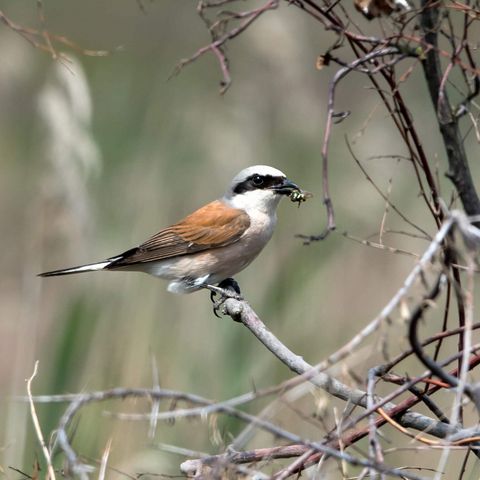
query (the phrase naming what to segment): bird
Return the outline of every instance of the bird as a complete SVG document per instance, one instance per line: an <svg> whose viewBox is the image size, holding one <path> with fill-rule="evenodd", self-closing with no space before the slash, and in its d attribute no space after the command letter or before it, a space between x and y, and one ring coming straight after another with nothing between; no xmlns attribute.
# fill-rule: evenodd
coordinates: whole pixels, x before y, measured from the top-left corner
<svg viewBox="0 0 480 480"><path fill-rule="evenodd" d="M40 273L41 278L97 271L137 271L144 272L168 281L167 290L172 293L187 294L205 288L218 293L225 293L222 286L231 286L231 277L246 268L259 254L271 238L277 221L276 209L282 197L291 197L292 201L303 191L282 172L274 167L263 165L254 165L240 171L233 179L224 196L205 205L178 222L161 230L143 243L122 253L99 262ZM238 285L234 281L233 290L239 293Z"/></svg>

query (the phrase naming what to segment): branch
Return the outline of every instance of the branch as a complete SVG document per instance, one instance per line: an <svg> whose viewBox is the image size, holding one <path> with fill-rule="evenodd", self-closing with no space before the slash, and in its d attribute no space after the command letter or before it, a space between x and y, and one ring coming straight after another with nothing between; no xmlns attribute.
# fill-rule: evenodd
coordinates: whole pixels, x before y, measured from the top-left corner
<svg viewBox="0 0 480 480"><path fill-rule="evenodd" d="M197 10L200 16L207 26L212 37L212 41L207 45L198 49L195 53L188 58L181 60L176 66L171 76L178 75L184 67L192 63L205 54L210 51L217 57L222 72L223 78L221 83L220 94L224 94L228 89L232 81L229 69L228 60L223 50L227 42L241 34L264 13L269 10L276 9L280 0L269 0L263 5L252 10L239 13L229 13L226 18L212 25L206 17L203 12L205 8L216 7L229 3L228 1L211 2L199 0ZM221 36L217 36L216 29L219 23L226 24L232 19L245 19L238 26L229 30Z"/></svg>
<svg viewBox="0 0 480 480"><path fill-rule="evenodd" d="M31 385L33 380L37 374L38 366L38 359L34 366L34 370L31 376L26 380L27 384L27 390L30 407L31 415L37 437L47 464L47 480L56 480L55 473L52 464L51 455L49 450L45 442L37 415L31 390Z"/></svg>
<svg viewBox="0 0 480 480"><path fill-rule="evenodd" d="M413 350L419 360L435 375L451 387L456 388L462 387L463 392L473 401L478 411L480 411L480 400L478 396L478 391L472 385L463 382L456 377L444 371L439 364L425 353L418 337L417 331L419 320L421 320L425 311L431 304L438 295L446 279L443 273L438 278L432 290L425 296L423 300L415 309L411 317L409 327L409 340Z"/></svg>
<svg viewBox="0 0 480 480"><path fill-rule="evenodd" d="M463 445L472 448L472 444L477 447L480 433L477 427L454 430L445 423L439 421L434 431L430 430L429 423L422 423L428 418L427 422L431 422L430 418L414 413L405 413L422 400L419 396L415 395L402 401L394 408L385 412L382 407L388 403L384 399L378 402L355 419L345 424L344 429L349 428L374 412L381 414L375 420L373 428L377 429L387 423L387 419L395 418L400 426L411 428L427 433L438 438L445 438L450 437L450 441L440 443L444 447ZM359 429L352 431L341 438L341 444L345 448L366 437L369 433L372 426L368 425ZM390 394L387 398L393 398L399 395L420 380L430 376L432 372L428 371L422 375L410 381L400 389ZM313 453L293 473L298 472L317 463L323 456L319 453ZM473 357L469 363L469 368L473 368L480 363L480 356ZM434 385L423 395L431 395L440 389L440 385ZM457 359L463 353L461 352L444 361L445 365ZM340 438L333 438L328 445L338 445ZM409 415L415 415L414 423L410 423ZM459 371L457 369L449 373L453 375L458 375ZM480 457L480 451L472 449L476 455ZM283 471L277 472L280 476Z"/></svg>
<svg viewBox="0 0 480 480"><path fill-rule="evenodd" d="M233 299L227 299L225 303L225 311L236 321L243 323L254 335L270 351L283 363L294 372L302 376L300 380L308 379L313 384L335 397L353 404L367 408L367 393L359 389L354 389L344 384L328 374L319 371L318 367L311 366L300 357L292 352L276 337L271 333L249 305L244 301ZM430 434L443 438L449 433L453 433L452 427L443 423L414 412L409 412L402 416L402 425L421 430L427 430ZM379 399L376 405L370 410L371 414L380 406L390 410L399 408L395 404ZM425 372L423 377L429 376L432 372ZM456 360L457 355L447 361ZM408 391L408 384L403 388Z"/></svg>
<svg viewBox="0 0 480 480"><path fill-rule="evenodd" d="M420 24L423 31L425 43L434 47L426 48L422 65L434 108L437 114L437 119L447 155L449 167L446 175L453 183L460 197L463 206L468 216L480 215L480 200L473 182L463 141L459 130L458 119L452 110L446 90L442 90L442 74L438 50L438 33L440 8L433 5L438 2L430 0L422 0L422 10L420 16Z"/></svg>
<svg viewBox="0 0 480 480"><path fill-rule="evenodd" d="M323 200L327 213L327 226L321 234L317 235L296 235L303 239L306 244L315 241L323 240L332 231L336 228L334 216L334 211L329 189L328 172L328 157L329 145L333 123L333 120L336 115L334 110L335 102L335 93L338 83L348 74L353 71L358 71L369 74L371 73L369 69L363 70L357 70L362 66L371 62L375 59L403 53L396 47L388 47L375 50L359 58L337 71L330 83L328 93L327 116L322 148L322 174Z"/></svg>
<svg viewBox="0 0 480 480"><path fill-rule="evenodd" d="M87 480L92 471L92 467L81 462L69 441L67 430L74 417L82 407L88 404L101 402L113 399L140 398L161 399L165 398L188 401L196 404L209 405L211 401L199 396L176 391L156 388L152 389L131 389L118 388L110 390L86 393L73 396L51 396L34 398L35 401L65 401L65 398L74 398L63 415L58 426L56 440L66 456L71 472L83 480ZM360 466L374 469L379 472L403 478L414 480L422 480L418 477L404 472L400 469L392 469L369 459L365 460L320 443L306 440L265 420L229 407L223 406L220 411L234 416L244 421L263 429L272 434L295 444L303 445L309 449L349 463L354 466Z"/></svg>
<svg viewBox="0 0 480 480"><path fill-rule="evenodd" d="M18 34L34 47L51 55L54 60L59 59L67 62L68 58L61 52L57 52L52 44L52 40L59 44L70 48L86 56L106 56L110 52L103 50L92 50L82 48L65 36L53 34L44 29L39 30L17 24L13 21L0 9L0 21L7 27L14 32ZM42 10L39 15L42 25L45 20Z"/></svg>

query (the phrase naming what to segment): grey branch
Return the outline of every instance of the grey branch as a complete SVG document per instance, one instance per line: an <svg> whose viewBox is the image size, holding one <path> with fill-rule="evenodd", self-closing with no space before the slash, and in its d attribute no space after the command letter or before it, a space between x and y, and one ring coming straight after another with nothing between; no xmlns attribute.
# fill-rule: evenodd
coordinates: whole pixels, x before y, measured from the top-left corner
<svg viewBox="0 0 480 480"><path fill-rule="evenodd" d="M131 389L118 388L110 390L63 396L49 396L33 397L33 400L46 402L72 400L69 406L63 415L58 426L56 440L66 456L70 472L83 480L88 480L90 474L93 470L91 466L81 462L77 454L70 443L67 430L77 412L84 406L91 403L96 403L114 399L139 398L163 399L167 398L186 401L197 404L208 405L212 403L211 401L199 396L176 391L156 388L152 389ZM289 432L265 420L233 408L224 406L219 410L231 415L295 444L300 444L316 452L348 462L352 465L375 469L377 471L394 476L416 480L420 480L420 477L404 472L400 469L392 469L371 460L358 458L348 453L339 451L327 445L306 440L295 434Z"/></svg>

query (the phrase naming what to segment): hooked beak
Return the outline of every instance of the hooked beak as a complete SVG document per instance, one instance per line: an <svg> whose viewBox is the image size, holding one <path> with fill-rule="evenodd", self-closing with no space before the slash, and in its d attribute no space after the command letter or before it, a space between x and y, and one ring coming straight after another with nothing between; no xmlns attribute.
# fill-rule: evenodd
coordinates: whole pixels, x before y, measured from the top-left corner
<svg viewBox="0 0 480 480"><path fill-rule="evenodd" d="M280 185L276 185L271 187L271 191L272 190L279 194L284 195L289 195L293 192L296 191L300 192L301 190L296 184L289 180L285 178Z"/></svg>

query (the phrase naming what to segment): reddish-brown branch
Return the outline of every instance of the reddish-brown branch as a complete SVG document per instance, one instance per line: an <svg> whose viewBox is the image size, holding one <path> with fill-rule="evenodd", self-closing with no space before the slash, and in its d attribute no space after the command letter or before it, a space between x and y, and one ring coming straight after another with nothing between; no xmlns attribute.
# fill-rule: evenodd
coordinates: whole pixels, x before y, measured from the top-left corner
<svg viewBox="0 0 480 480"><path fill-rule="evenodd" d="M361 57L342 68L338 70L330 82L328 92L327 115L322 147L321 153L322 157L322 173L323 199L327 213L327 226L321 234L308 236L304 235L297 235L307 243L314 241L323 240L328 234L336 228L334 216L334 211L329 188L328 161L329 145L331 137L333 122L335 114L335 93L337 85L346 75L362 66L371 62L375 59L387 56L396 55L400 53L396 47L389 47L375 50Z"/></svg>
<svg viewBox="0 0 480 480"><path fill-rule="evenodd" d="M225 94L231 83L231 77L228 65L228 61L223 51L225 44L247 30L261 15L270 10L277 9L280 0L268 0L265 4L257 8L237 14L230 14L230 19L236 19L240 18L245 19L238 26L229 30L221 36L217 37L215 31L215 25L210 23L203 14L204 7L217 7L222 5L227 2L208 2L200 1L198 8L199 13L206 23L212 36L212 42L205 46L200 48L190 57L182 60L177 64L171 76L179 74L184 67L192 63L209 51L215 54L219 62L223 77L221 84L220 94ZM224 18L223 23L229 23Z"/></svg>
<svg viewBox="0 0 480 480"><path fill-rule="evenodd" d="M0 10L0 21L10 29L19 35L27 41L34 47L51 55L53 59L59 58L63 60L68 60L63 53L57 53L52 43L52 41L68 47L78 52L83 55L90 56L103 56L108 55L109 52L102 50L95 50L85 49L79 46L65 36L50 33L45 29L39 30L17 24L8 17L4 12ZM41 16L44 22L44 14L41 12Z"/></svg>

